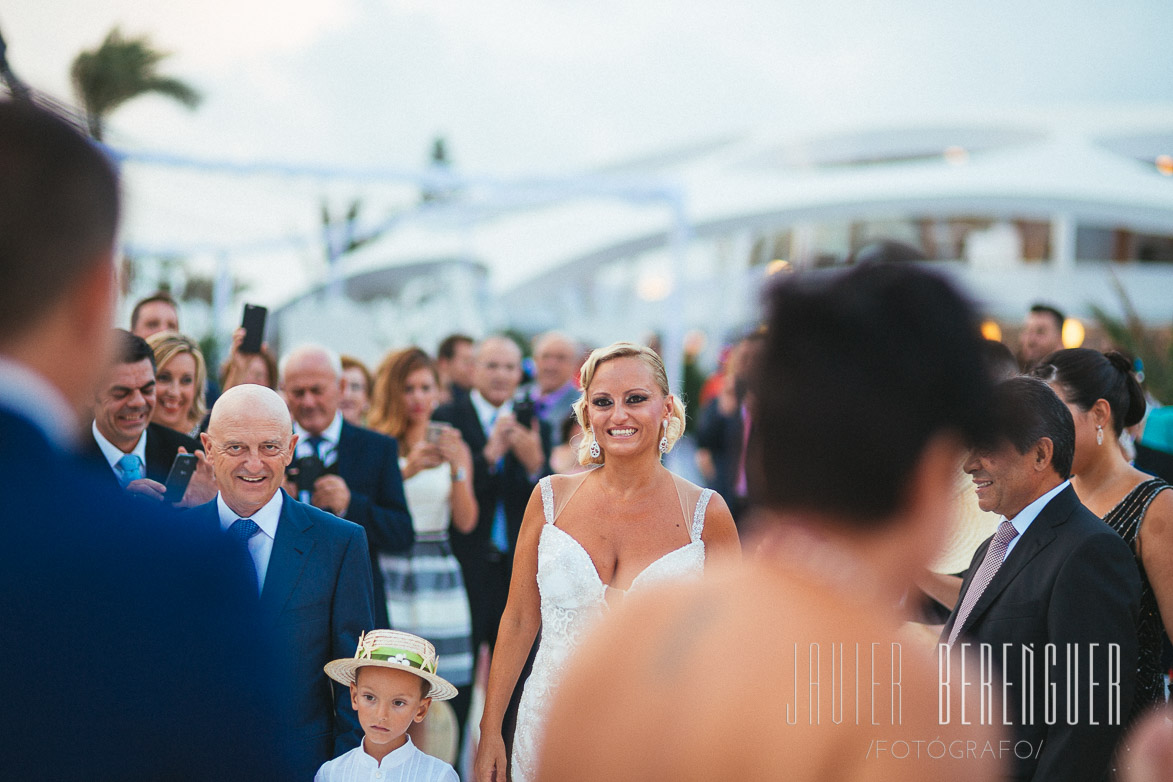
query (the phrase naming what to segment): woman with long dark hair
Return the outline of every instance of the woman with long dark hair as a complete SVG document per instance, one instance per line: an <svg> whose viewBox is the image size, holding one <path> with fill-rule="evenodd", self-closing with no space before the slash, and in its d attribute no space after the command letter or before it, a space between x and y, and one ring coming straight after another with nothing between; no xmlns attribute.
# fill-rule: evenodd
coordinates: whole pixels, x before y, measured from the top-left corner
<svg viewBox="0 0 1173 782"><path fill-rule="evenodd" d="M1047 381L1069 408L1075 421L1076 437L1072 483L1082 503L1112 527L1134 549L1142 580L1142 599L1138 630L1140 649L1134 715L1155 703L1165 701L1161 657L1166 621L1173 621L1173 493L1166 482L1140 471L1127 462L1118 442L1122 430L1142 420L1146 404L1141 388L1131 372L1130 361L1118 352L1102 353L1093 349L1080 348L1057 351L1044 358L1033 374Z"/></svg>

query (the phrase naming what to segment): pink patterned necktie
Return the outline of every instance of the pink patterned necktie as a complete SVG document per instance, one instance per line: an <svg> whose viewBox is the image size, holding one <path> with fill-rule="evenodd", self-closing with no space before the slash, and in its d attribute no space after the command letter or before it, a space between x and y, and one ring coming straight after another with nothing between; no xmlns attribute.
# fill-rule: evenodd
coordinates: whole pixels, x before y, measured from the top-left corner
<svg viewBox="0 0 1173 782"><path fill-rule="evenodd" d="M960 607L949 637L948 643L950 647L954 644L971 611L982 595L1003 563L1009 543L1017 536L1018 532L1009 521L1003 520L999 526L993 539L977 572L971 582Z"/></svg>

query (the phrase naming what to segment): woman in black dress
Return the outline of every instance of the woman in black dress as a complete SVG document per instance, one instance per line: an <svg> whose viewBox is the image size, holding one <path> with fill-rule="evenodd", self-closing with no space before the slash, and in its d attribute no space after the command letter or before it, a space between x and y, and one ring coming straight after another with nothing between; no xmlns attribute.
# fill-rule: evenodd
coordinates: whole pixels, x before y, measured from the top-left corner
<svg viewBox="0 0 1173 782"><path fill-rule="evenodd" d="M1083 504L1102 518L1134 549L1142 580L1142 598L1138 629L1140 648L1137 685L1133 715L1166 698L1161 658L1167 623L1173 620L1173 492L1170 485L1133 467L1125 458L1118 439L1123 429L1142 420L1146 404L1141 388L1131 373L1129 361L1119 353L1080 348L1057 351L1046 357L1032 373L1048 382L1073 413L1076 437L1072 484Z"/></svg>

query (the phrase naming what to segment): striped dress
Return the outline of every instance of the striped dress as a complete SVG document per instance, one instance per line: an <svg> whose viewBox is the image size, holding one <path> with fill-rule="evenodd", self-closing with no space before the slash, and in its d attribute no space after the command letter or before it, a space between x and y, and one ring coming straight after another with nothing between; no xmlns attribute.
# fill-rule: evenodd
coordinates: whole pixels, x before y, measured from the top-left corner
<svg viewBox="0 0 1173 782"><path fill-rule="evenodd" d="M451 550L448 537L450 515L451 467L447 463L421 471L404 482L407 505L412 517L416 540L410 552L395 554L380 553L379 559L385 590L385 597L391 628L419 635L434 644L438 657L438 673L457 687L471 684L474 659L471 646L471 621L468 600L459 565ZM405 465L406 459L400 459L401 468Z"/></svg>

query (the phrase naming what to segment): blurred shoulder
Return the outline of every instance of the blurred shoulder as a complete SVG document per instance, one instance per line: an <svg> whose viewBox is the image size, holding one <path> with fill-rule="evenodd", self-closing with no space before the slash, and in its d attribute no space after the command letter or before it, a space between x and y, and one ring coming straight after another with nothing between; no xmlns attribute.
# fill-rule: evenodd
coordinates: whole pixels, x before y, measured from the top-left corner
<svg viewBox="0 0 1173 782"><path fill-rule="evenodd" d="M690 780L725 778L764 780L781 778L935 779L960 770L936 764L931 774L904 761L894 767L868 754L877 739L903 736L928 741L951 733L936 726L935 671L928 648L902 643L893 623L861 603L827 596L816 584L789 577L773 568L751 563L720 572L697 583L646 593L626 602L587 640L562 684L552 712L542 779L667 779ZM860 680L880 685L854 691L857 673ZM994 735L992 730L981 729L972 737ZM591 751L607 745L608 754ZM991 778L978 773L965 778Z"/></svg>
<svg viewBox="0 0 1173 782"><path fill-rule="evenodd" d="M468 395L461 395L446 403L439 406L433 411L432 419L438 421L451 422L467 415L471 411L475 416L475 409L472 404L471 399Z"/></svg>

